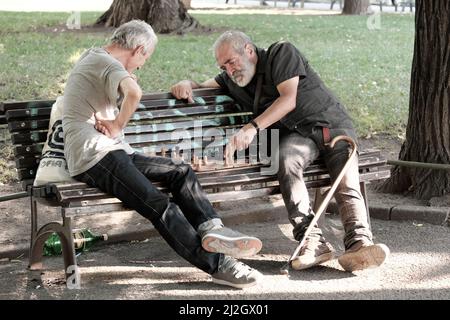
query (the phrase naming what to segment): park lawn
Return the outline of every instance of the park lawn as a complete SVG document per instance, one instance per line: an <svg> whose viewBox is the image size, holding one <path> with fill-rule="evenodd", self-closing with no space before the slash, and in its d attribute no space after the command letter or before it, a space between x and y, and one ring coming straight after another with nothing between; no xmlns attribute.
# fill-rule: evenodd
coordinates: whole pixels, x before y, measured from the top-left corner
<svg viewBox="0 0 450 320"><path fill-rule="evenodd" d="M380 30L368 30L365 16L343 16L245 15L204 14L193 11L193 15L205 26L212 28L212 32L205 33L197 32L183 36L175 35L159 35L159 44L152 58L137 74L144 92L167 91L173 83L185 78L205 80L218 73L211 48L216 37L226 29L239 29L249 34L258 45L265 47L278 40L288 40L295 44L307 57L314 68L345 105L353 118L359 135L366 136L381 133L398 136L404 134L408 111L409 89L414 33L414 17L409 14L402 15L386 14L381 15ZM89 47L103 45L107 40L109 32L61 31L70 13L32 13L0 12L0 101L56 98L63 93L67 76L80 54ZM81 26L92 24L101 13L81 13Z"/></svg>

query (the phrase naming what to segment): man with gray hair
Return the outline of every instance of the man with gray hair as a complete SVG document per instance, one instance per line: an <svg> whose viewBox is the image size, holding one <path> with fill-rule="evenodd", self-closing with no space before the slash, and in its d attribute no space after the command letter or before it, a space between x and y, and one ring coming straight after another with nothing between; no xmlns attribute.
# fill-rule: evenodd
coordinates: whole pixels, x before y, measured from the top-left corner
<svg viewBox="0 0 450 320"><path fill-rule="evenodd" d="M192 88L222 88L244 108L254 113L254 118L234 135L226 147L225 157L233 156L234 152L246 149L261 129L274 129L280 131L278 176L281 191L293 229L294 239L301 241L314 215L310 205L309 197L303 177L303 170L313 161L320 156L324 157L332 180L336 179L348 159L348 143L341 141L331 150L327 147L327 143L336 136L345 135L357 139L351 120L341 103L325 85L296 47L289 42L281 41L274 43L268 49L257 48L248 36L238 31L226 31L215 41L214 50L216 61L222 72L214 78L201 83L190 80L183 80L170 88L175 97L192 101ZM381 266L390 251L385 245L373 243L367 212L359 184L358 162L355 158L336 190L335 196L338 206L345 233L344 241L345 253L337 259L345 271L352 271ZM334 249L324 238L321 230L318 226L314 226L299 254L292 262L292 268L301 270L326 262L334 258Z"/></svg>
<svg viewBox="0 0 450 320"><path fill-rule="evenodd" d="M133 72L143 66L153 53L157 43L157 38L150 25L142 21L134 20L120 26L114 33L109 44L101 48L92 48L83 53L69 76L64 94L63 127L65 146L65 154L70 175L76 179L112 195L121 200L126 207L133 209L152 222L160 234L179 255L200 269L212 275L213 282L240 288L255 285L263 276L257 271L231 257L243 257L257 254L262 245L259 239L245 235L224 227L220 218L211 205L200 185L194 172L188 164L175 164L170 158L145 156L134 151L124 139L123 130L139 104L142 94ZM173 196L173 200L156 188L151 181L159 181L165 184Z"/></svg>

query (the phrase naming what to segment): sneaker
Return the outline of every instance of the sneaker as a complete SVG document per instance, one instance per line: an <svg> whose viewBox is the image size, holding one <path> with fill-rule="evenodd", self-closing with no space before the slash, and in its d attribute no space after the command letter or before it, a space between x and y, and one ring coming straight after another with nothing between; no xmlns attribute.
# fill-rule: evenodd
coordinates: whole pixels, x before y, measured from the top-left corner
<svg viewBox="0 0 450 320"><path fill-rule="evenodd" d="M321 237L319 238L307 238L304 245L300 251L299 255L292 260L291 264L293 269L297 270L301 270L305 269L321 264L334 258L334 253L335 251L331 244L327 242Z"/></svg>
<svg viewBox="0 0 450 320"><path fill-rule="evenodd" d="M262 279L263 275L256 270L241 262L239 262L233 258L229 256L222 256L219 264L218 271L211 275L213 282L218 284L230 286L237 288L243 288L250 287L255 285Z"/></svg>
<svg viewBox="0 0 450 320"><path fill-rule="evenodd" d="M243 234L225 227L220 228L208 231L202 238L202 246L207 252L222 253L237 258L252 256L258 253L262 247L262 242L258 238L249 236Z"/></svg>
<svg viewBox="0 0 450 320"><path fill-rule="evenodd" d="M359 240L346 250L345 253L338 258L339 263L345 271L349 271L349 272L371 268L379 267L386 259L390 252L389 248L383 244L374 244L368 241Z"/></svg>

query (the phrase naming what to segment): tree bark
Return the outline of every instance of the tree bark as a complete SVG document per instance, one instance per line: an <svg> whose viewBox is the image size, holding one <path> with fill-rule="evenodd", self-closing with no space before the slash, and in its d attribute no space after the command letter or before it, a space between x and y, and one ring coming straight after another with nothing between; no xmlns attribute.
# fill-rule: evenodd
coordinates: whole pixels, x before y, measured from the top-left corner
<svg viewBox="0 0 450 320"><path fill-rule="evenodd" d="M450 98L450 0L417 0L416 5L414 57L413 55L410 92L409 115L406 133L406 139L402 146L399 156L399 160L450 164ZM436 196L441 196L450 192L450 171L410 168L397 166L392 169L391 176L380 188L387 192L396 192L409 191L418 199L429 199Z"/></svg>
<svg viewBox="0 0 450 320"><path fill-rule="evenodd" d="M187 10L182 0L114 0L109 9L96 21L95 25L103 25L107 27L117 27L124 23L134 19L138 19L143 20L149 23L157 33L186 33L200 26L197 20L188 14Z"/></svg>
<svg viewBox="0 0 450 320"><path fill-rule="evenodd" d="M355 15L364 15L368 14L368 9L370 5L370 0L345 0L343 9L342 14Z"/></svg>
<svg viewBox="0 0 450 320"><path fill-rule="evenodd" d="M186 9L191 9L191 0L181 0L184 5Z"/></svg>

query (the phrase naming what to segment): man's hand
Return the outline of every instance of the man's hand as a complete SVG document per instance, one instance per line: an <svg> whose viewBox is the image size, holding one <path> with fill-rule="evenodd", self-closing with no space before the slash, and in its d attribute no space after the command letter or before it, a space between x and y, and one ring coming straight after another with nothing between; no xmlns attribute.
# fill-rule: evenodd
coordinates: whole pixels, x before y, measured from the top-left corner
<svg viewBox="0 0 450 320"><path fill-rule="evenodd" d="M227 165L231 163L233 163L233 156L236 150L234 143L232 138L231 141L226 145L225 150L224 159L225 157L225 165Z"/></svg>
<svg viewBox="0 0 450 320"><path fill-rule="evenodd" d="M257 132L253 125L247 124L235 134L231 138L230 142L226 145L225 152L225 159L231 160L236 150L240 151L247 149L250 144L253 140Z"/></svg>
<svg viewBox="0 0 450 320"><path fill-rule="evenodd" d="M120 135L122 131L122 127L120 126L116 120L111 120L103 119L99 118L96 114L94 114L95 120L95 126L94 124L95 129L102 133L108 137L111 138L115 138Z"/></svg>
<svg viewBox="0 0 450 320"><path fill-rule="evenodd" d="M192 84L190 80L184 80L179 82L171 87L171 93L178 99L187 99L189 103L194 103L193 95L193 91Z"/></svg>

